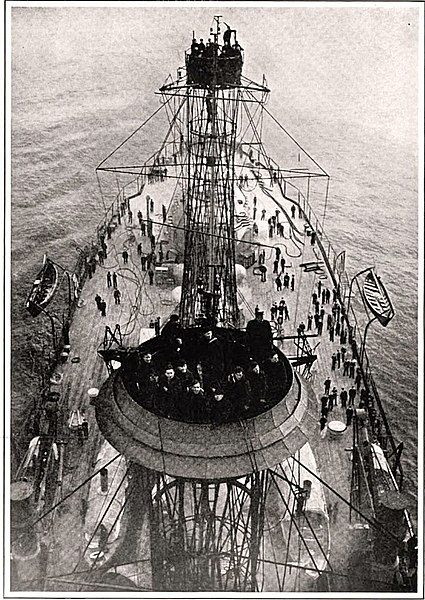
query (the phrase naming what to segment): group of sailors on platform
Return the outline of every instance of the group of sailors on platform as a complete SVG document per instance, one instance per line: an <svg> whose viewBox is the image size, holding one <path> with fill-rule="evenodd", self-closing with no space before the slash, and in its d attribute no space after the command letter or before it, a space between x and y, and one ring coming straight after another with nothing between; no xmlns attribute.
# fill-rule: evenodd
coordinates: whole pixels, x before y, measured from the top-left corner
<svg viewBox="0 0 425 600"><path fill-rule="evenodd" d="M217 43L209 38L206 45L201 37L199 43L194 37L191 46L191 57L198 58L212 58L216 56L227 58L240 56L243 49L236 39L236 30L232 30L228 25L226 30L223 34L223 45L221 46ZM232 32L234 35L234 43L231 45L231 40Z"/></svg>
<svg viewBox="0 0 425 600"><path fill-rule="evenodd" d="M263 331L268 329L260 314L247 329L247 344L246 355L250 359L242 361L243 367L235 363L235 356L229 364L224 340L210 328L206 327L196 347L184 349L184 357L182 353L183 341L178 315L172 315L170 319L161 332L162 349L156 357L151 351L144 351L137 361L135 383L137 390L134 399L147 409L163 416L189 422L198 422L219 423L252 416L264 411L282 398L285 392L287 380L286 368L280 359L278 352L274 350L270 338L268 344Z"/></svg>

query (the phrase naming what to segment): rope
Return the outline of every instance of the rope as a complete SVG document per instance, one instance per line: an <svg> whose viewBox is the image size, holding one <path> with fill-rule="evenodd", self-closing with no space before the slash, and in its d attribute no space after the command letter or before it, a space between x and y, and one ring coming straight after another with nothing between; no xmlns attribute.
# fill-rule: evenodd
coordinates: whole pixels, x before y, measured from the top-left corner
<svg viewBox="0 0 425 600"><path fill-rule="evenodd" d="M330 177L328 175L327 180L326 190L325 197L325 201L323 214L322 221L322 230L324 227L324 225L327 208L328 198L330 181Z"/></svg>
<svg viewBox="0 0 425 600"><path fill-rule="evenodd" d="M139 131L155 116L170 102L172 97L171 97L155 111L138 127L121 143L104 159L101 162L95 170L101 170L102 165L126 143Z"/></svg>
<svg viewBox="0 0 425 600"><path fill-rule="evenodd" d="M305 511L303 516L307 523L324 558L326 563L328 564L330 570L333 571L333 569L329 562L328 558L316 534L314 529L311 524ZM293 490L295 483L288 480L284 473L283 477L288 483ZM298 467L298 481L301 481L301 467L299 462ZM289 466L291 470L292 475L294 475L292 464L291 466L288 461ZM298 449L297 453L299 457L300 452ZM275 474L279 477L281 476L278 473ZM282 471L283 471L281 464L280 466Z"/></svg>
<svg viewBox="0 0 425 600"><path fill-rule="evenodd" d="M293 522L297 531L299 537L302 541L313 564L315 568L316 572L320 572L320 569L318 568L313 556L303 536L293 515L289 509L289 506L284 497L276 482L275 477L275 473L272 471L269 472L280 496L285 506L285 507L289 514L291 519ZM298 561L300 563L300 557Z"/></svg>
<svg viewBox="0 0 425 600"><path fill-rule="evenodd" d="M297 286L297 291L296 302L294 318L294 324L296 327L297 320L299 303L301 288L301 283L303 272L303 268L301 268L301 272L299 278L299 280ZM304 262L305 245L303 245L301 255L301 261Z"/></svg>
<svg viewBox="0 0 425 600"><path fill-rule="evenodd" d="M135 486L131 484L130 491L126 496L124 501L112 525L106 538L105 543L106 544L112 532L117 524L127 505L133 493ZM100 554L97 555L91 567L89 572L93 572L95 569L98 559L99 561ZM120 484L120 488L123 482L126 478L129 471L129 468L128 468L121 483ZM82 556L84 556L90 542L89 542ZM79 589L82 591L84 585ZM118 492L118 488L117 490L116 494ZM105 516L107 511L105 511ZM112 498L111 504L113 500Z"/></svg>
<svg viewBox="0 0 425 600"><path fill-rule="evenodd" d="M34 521L33 521L29 527L33 527L39 522L43 519L69 498L77 491L83 487L92 479L99 474L102 469L105 468L114 462L117 458L121 456L121 454L116 454L112 459L105 464L102 468L98 470L80 484L68 494L61 499L60 501L39 517ZM24 534L20 534L21 536Z"/></svg>
<svg viewBox="0 0 425 600"><path fill-rule="evenodd" d="M361 516L362 518L379 532L399 543L399 539L393 533L389 531L379 522L368 517L347 500L319 476L308 468L306 465L304 465L293 456L293 460L299 463L303 468L317 479L321 483L328 489L332 492L349 507L355 512Z"/></svg>
<svg viewBox="0 0 425 600"><path fill-rule="evenodd" d="M96 533L101 524L106 516L114 501L119 491L127 476L129 470L128 467L122 479L109 502L102 516L99 520L100 515L106 502L107 496L105 497L97 516L96 521L99 521L97 525L94 529L92 534L75 566L74 571L75 572L80 564L90 545L93 540ZM97 563L99 556L97 556L90 570L93 570L93 566ZM111 530L108 534L108 540L112 527ZM116 472L114 476L115 479Z"/></svg>
<svg viewBox="0 0 425 600"><path fill-rule="evenodd" d="M284 578L282 582L281 582L279 577L279 573L277 561L276 553L274 545L271 540L271 536L270 532L277 526L271 527L270 524L268 514L269 513L265 512L266 516L266 520L268 525L268 529L267 531L270 535L270 539L273 556L274 560L274 564L278 586L279 591L284 591ZM265 538L264 534L263 536L262 535L263 539ZM263 535L265 530L263 528ZM289 545L289 541L288 539L288 543ZM264 564L263 562L263 566L264 568Z"/></svg>
<svg viewBox="0 0 425 600"><path fill-rule="evenodd" d="M306 156L321 170L323 174L329 178L328 174L311 156L295 139L281 124L272 114L265 106L264 110L272 119L284 132L296 145L299 149L303 151Z"/></svg>
<svg viewBox="0 0 425 600"><path fill-rule="evenodd" d="M163 441L162 435L161 422L160 424L161 417L158 417L157 420L158 427L158 431L160 442L160 448L162 463L164 476L166 474L165 457Z"/></svg>

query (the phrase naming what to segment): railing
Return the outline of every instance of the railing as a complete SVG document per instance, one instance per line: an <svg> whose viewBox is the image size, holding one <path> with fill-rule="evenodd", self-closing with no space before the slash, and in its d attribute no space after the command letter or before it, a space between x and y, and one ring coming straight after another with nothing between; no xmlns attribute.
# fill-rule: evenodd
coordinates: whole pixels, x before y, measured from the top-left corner
<svg viewBox="0 0 425 600"><path fill-rule="evenodd" d="M345 269L336 272L337 262L339 255L334 249L331 242L325 233L323 226L304 194L294 185L288 181L284 181L280 186L284 196L296 203L303 212L310 229L316 233L316 242L320 249L335 288L339 290L339 300L345 310L343 314L348 330L350 343L361 370L362 380L369 397L367 409L369 414L369 422L374 438L378 440L385 453L387 458L397 457L398 447L394 439L373 375L368 355L366 349L363 345L363 335L352 305L347 312L346 294L348 286L349 277ZM403 482L403 469L400 461L396 459L395 464L391 466L400 489ZM378 425L377 410L382 421L383 431Z"/></svg>
<svg viewBox="0 0 425 600"><path fill-rule="evenodd" d="M116 196L110 205L106 210L105 215L96 227L96 236L98 241L100 235L106 234L107 227L112 225L115 221L115 219L120 220L123 215L123 209L126 205L126 191L128 188L136 183L138 194L141 194L146 183L147 176L145 172L147 165L143 166L142 173L122 187L118 192Z"/></svg>
<svg viewBox="0 0 425 600"><path fill-rule="evenodd" d="M145 175L141 174L120 189L112 202L105 212L105 215L96 228L96 239L91 241L82 248L77 246L78 257L72 270L68 272L71 279L75 275L78 281L78 297L75 293L75 285L71 293L71 299L67 308L67 320L70 324L79 304L81 294L88 276L88 264L91 260L94 266L100 243L100 237L106 234L107 227L113 223L115 219L123 217L123 206L126 202L126 197L125 190L136 182L139 193L141 193L144 187L146 179ZM61 354L67 341L64 336L64 332L62 330L57 339L53 355L50 355L47 367L43 367L43 381L48 383L42 391L43 393L49 390L49 381L60 363Z"/></svg>

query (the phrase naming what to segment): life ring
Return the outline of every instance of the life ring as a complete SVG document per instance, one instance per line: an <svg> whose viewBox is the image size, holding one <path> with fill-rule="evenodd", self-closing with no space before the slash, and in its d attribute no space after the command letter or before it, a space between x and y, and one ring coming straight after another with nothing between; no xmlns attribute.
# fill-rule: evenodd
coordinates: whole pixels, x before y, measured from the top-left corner
<svg viewBox="0 0 425 600"><path fill-rule="evenodd" d="M63 377L63 373L59 372L56 372L55 374L54 372L50 378L50 383L54 385L58 385L62 383Z"/></svg>
<svg viewBox="0 0 425 600"><path fill-rule="evenodd" d="M80 363L80 359L81 360L79 356L76 356L71 359L71 363Z"/></svg>

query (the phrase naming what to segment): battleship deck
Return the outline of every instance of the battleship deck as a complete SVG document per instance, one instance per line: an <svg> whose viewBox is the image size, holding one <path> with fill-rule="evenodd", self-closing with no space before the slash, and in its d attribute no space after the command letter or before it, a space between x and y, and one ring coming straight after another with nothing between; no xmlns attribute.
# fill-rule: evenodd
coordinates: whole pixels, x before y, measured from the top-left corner
<svg viewBox="0 0 425 600"><path fill-rule="evenodd" d="M147 193L155 199L155 213L150 217L156 222L162 222L161 204L167 206L172 190L170 182L166 180L144 186L143 194L131 200L132 224L126 214L108 241L108 257L85 284L80 303L73 320L70 333L71 343L70 360L60 368L64 374L60 389L69 409L84 411L89 424L89 438L82 443L70 433L64 446L66 461L61 493L62 499L91 474L101 438L87 392L91 387L100 388L107 376L106 367L97 352L104 338L106 325L114 332L116 324L120 325L125 347L138 345L141 329L149 327L153 319L160 316L162 324L175 309L179 299L170 281L149 283L146 272L141 270L137 246L139 242L146 244L147 238L143 238L135 214L144 208ZM267 319L272 302L285 298L289 311L289 318L277 332L279 336L296 336L299 322L307 323L308 314L313 313L312 296L319 279L332 293L333 283L324 261L320 271L304 271L300 265L323 260L316 244L312 244L305 215L296 206L296 216L292 218L291 209L293 202L284 196L280 184L264 184L260 179L254 187L250 184L242 189L247 209L253 214L253 199L256 195L258 235L252 238L255 243L264 244L266 253L267 279L262 283L256 269L258 261L246 270L246 276L239 287L241 293L240 304L246 321L252 318L257 303ZM317 423L309 440L316 458L321 478L345 499L350 500L351 457L352 435L350 426L340 439L333 439L327 430L320 431L320 398L324 390L324 382L329 376L337 390L351 387L353 380L343 375L342 367L331 371L331 356L340 346L338 336L332 343L326 330L326 317L332 307L330 303L324 305L325 313L323 335L316 335L314 326L309 339L317 357L308 381L317 397ZM45 541L50 548L46 574L54 591L79 589L77 583L83 580L82 572L89 570L89 566L81 558L88 541L84 536L84 502L87 498L87 484L75 492L56 510L54 527L44 529ZM357 517L353 514L353 527L349 526L349 507L325 486L326 506L332 505L330 520L331 551L329 561L334 574L330 586L341 591L345 589L371 589L364 553L368 551L368 529L354 527ZM285 270L296 278L295 290L287 289L277 293L273 274L274 246L279 246L286 261ZM280 210L280 219L285 221L285 237L269 237L268 218ZM121 304L114 304L113 288L107 288L106 275L108 270L117 273ZM150 572L143 567L143 560L139 564L137 584L142 587L150 588ZM102 317L93 298L98 292L107 302L106 316ZM166 240L170 230L166 224L153 226L158 240ZM330 419L345 422L345 409L338 405L333 409ZM293 342L287 340L276 344L289 356L295 353ZM277 590L276 575L270 575L269 588ZM129 263L124 266L122 255L124 248L129 252ZM243 173L248 173L251 182L255 179L248 164ZM99 494L99 511L104 500ZM261 219L263 207L266 211L266 219ZM254 246L257 260L260 247ZM71 362L73 357L79 357L79 362ZM356 562L363 566L356 571ZM285 567L276 566L277 573Z"/></svg>

